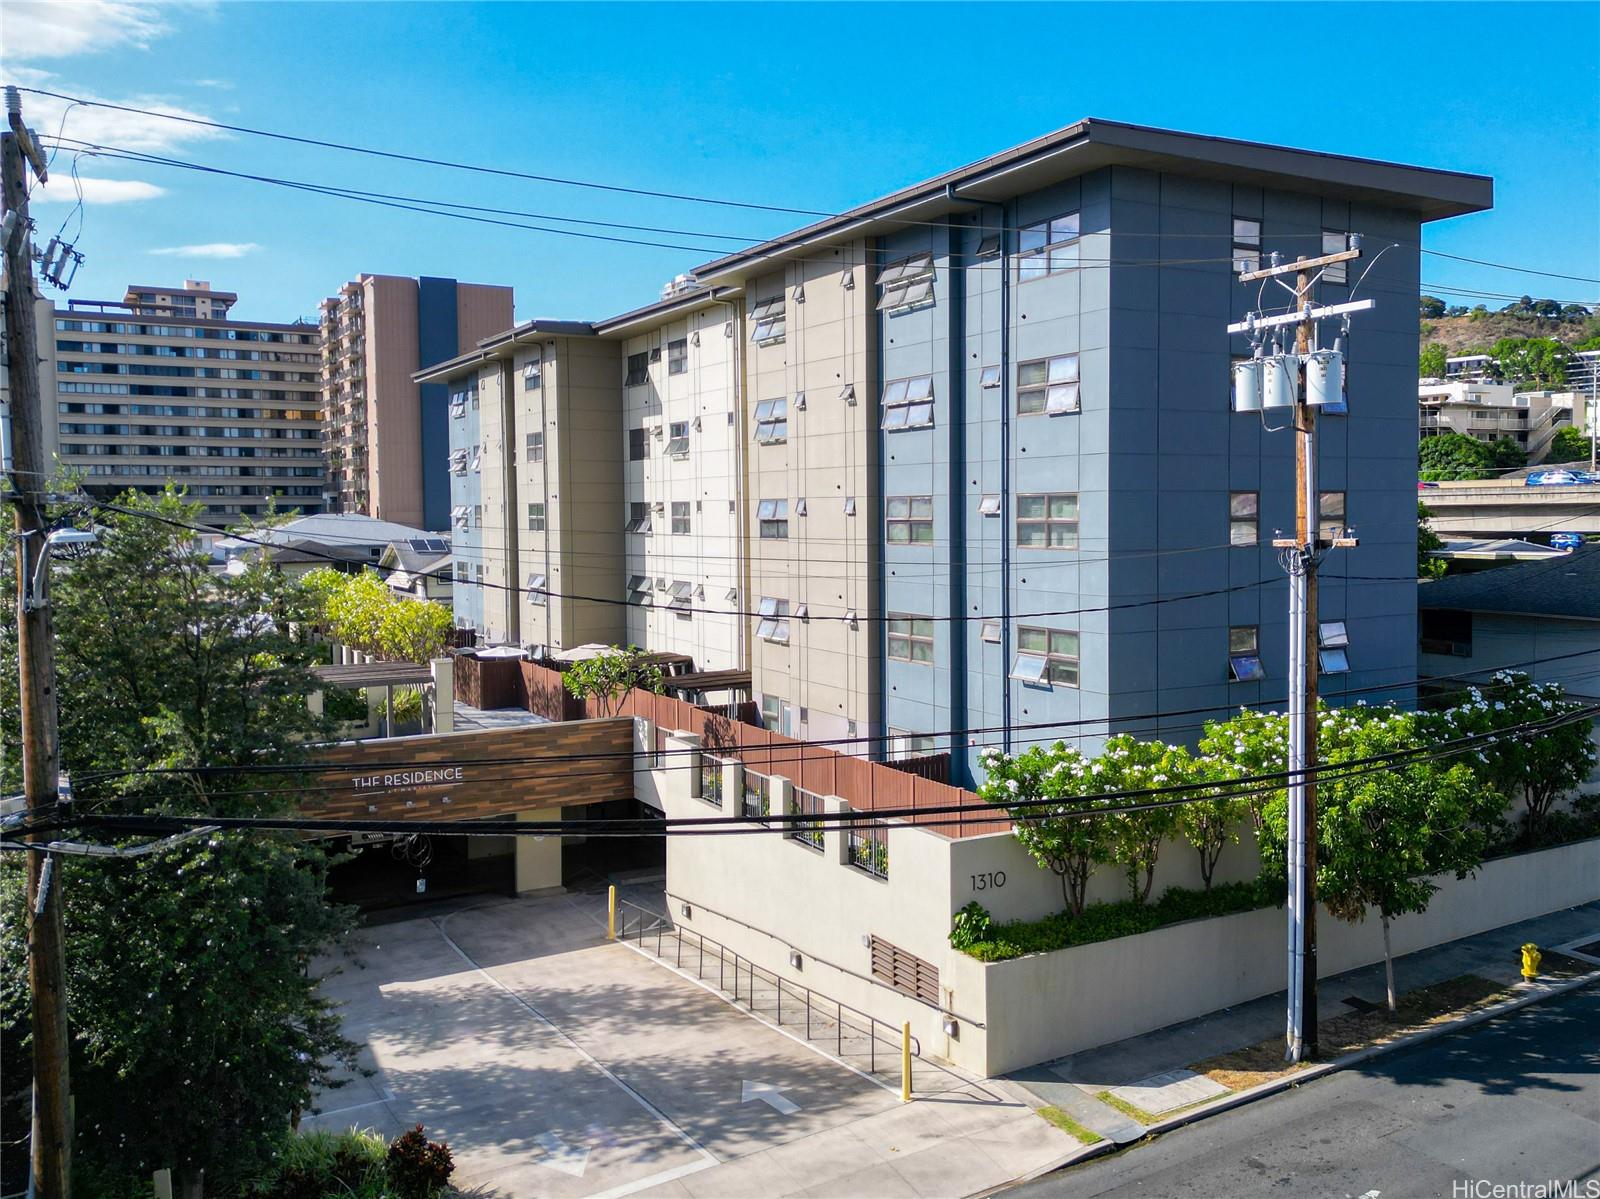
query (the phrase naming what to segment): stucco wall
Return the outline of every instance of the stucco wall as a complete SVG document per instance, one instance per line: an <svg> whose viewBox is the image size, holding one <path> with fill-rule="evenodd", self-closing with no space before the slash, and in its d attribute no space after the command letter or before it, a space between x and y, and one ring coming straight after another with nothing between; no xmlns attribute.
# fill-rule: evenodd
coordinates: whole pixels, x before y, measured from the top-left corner
<svg viewBox="0 0 1600 1199"><path fill-rule="evenodd" d="M951 971L958 987L982 990L987 1028L966 1039L984 1046L976 1055L985 1073L996 1074L1142 1033L1282 989L1284 981L1285 916L1279 908L1268 909L1172 926L1136 936L987 965L966 959ZM1444 878L1426 913L1399 918L1392 926L1393 948L1397 955L1600 899L1600 843L1600 839L1487 863L1472 880ZM1375 914L1356 926L1337 921L1324 910L1318 920L1320 975L1326 977L1383 959L1381 927ZM1507 943L1508 959L1517 948Z"/></svg>

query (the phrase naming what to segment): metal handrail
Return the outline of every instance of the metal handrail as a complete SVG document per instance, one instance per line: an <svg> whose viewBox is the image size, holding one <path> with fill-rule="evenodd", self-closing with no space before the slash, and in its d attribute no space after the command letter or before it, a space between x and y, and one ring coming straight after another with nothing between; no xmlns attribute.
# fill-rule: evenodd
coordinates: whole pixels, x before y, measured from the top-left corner
<svg viewBox="0 0 1600 1199"><path fill-rule="evenodd" d="M846 1031L867 1037L868 1074L877 1073L877 1042L881 1035L894 1050L885 1063L897 1063L902 1032L890 1024L803 985L783 979L704 934L676 926L669 916L619 898L617 902L617 940L635 943L643 952L650 937L655 936L655 956L665 963L664 943L669 936L675 941L674 967L684 969L685 950L692 954L696 978L705 981L705 960L709 948L717 960L717 990L731 994L733 1003L748 1006L752 1014L759 1015L754 999L757 980L774 988L776 1004L775 1024L782 1029L784 993L787 989L792 1002L804 1005L805 1041L811 1045L816 1022L832 1018L835 1026L834 1058L844 1061L846 1049ZM947 1089L971 1087L972 1081L922 1056L919 1037L912 1035L912 1057L954 1080ZM694 944L686 946L685 938L694 938ZM637 914L630 923L629 910Z"/></svg>

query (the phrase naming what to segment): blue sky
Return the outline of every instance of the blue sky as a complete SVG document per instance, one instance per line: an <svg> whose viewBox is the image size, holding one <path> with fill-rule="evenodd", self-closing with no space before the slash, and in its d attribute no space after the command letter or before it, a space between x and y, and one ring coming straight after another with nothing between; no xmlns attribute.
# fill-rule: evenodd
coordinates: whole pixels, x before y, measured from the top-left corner
<svg viewBox="0 0 1600 1199"><path fill-rule="evenodd" d="M1600 278L1600 4L1381 4L856 5L343 3L139 3L97 0L67 6L8 0L0 24L5 80L139 106L160 106L228 122L544 174L833 212L1089 115L1494 175L1496 210L1429 226L1428 248L1572 275ZM517 316L602 317L652 300L664 281L748 237L767 237L805 222L804 216L655 200L382 161L77 108L65 115L65 134L227 168L550 215L666 226L690 235L619 234L691 246L677 251L493 228L154 166L84 158L83 265L71 296L118 299L125 285L199 277L240 294L240 314L282 320L314 315L317 301L359 272L441 275L516 286ZM1428 258L1424 281L1508 293L1593 301L1600 284L1546 279ZM35 216L45 238L74 210L65 154ZM31 124L54 131L62 106L25 96Z"/></svg>

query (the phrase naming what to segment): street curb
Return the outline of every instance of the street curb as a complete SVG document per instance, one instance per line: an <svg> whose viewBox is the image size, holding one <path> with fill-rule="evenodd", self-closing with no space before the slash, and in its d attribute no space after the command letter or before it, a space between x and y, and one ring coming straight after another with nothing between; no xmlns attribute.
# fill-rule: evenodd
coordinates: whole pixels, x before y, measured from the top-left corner
<svg viewBox="0 0 1600 1199"><path fill-rule="evenodd" d="M1143 1141L1232 1110L1351 1067L1388 1052L1404 1049L1600 982L1600 969L1576 978L1551 984L1449 1023L1427 1028L1390 1042L1360 1050L1293 1075L1263 1083L1175 1117L1145 1127L1145 1136L1128 1145L1137 1145ZM1011 1183L975 1193L967 1199L982 1199L1014 1186L1036 1180L1057 1171L1128 1147L1107 1139L1072 1152L1051 1163L1016 1177Z"/></svg>

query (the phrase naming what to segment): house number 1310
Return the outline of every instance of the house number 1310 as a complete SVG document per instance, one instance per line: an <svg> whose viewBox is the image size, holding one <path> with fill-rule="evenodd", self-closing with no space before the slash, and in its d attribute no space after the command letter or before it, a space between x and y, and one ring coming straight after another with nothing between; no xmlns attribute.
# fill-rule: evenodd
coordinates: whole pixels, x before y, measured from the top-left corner
<svg viewBox="0 0 1600 1199"><path fill-rule="evenodd" d="M998 871L972 875L972 886L975 891L981 891L1003 887L1006 881L1006 875L1004 871Z"/></svg>

